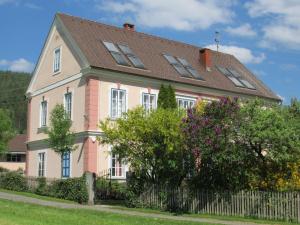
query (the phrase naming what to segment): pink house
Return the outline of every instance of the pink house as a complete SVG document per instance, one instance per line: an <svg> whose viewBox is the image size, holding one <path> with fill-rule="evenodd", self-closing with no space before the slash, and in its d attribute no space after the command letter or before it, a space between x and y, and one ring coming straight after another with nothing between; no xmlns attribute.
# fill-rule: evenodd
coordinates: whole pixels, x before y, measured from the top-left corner
<svg viewBox="0 0 300 225"><path fill-rule="evenodd" d="M77 177L88 171L101 175L109 171L113 179L124 179L129 167L121 163L116 155L111 155L110 146L99 145L95 137L104 135L97 125L99 121L109 117L113 119L119 117L127 110L141 105L148 109L155 108L160 84L171 85L175 88L178 106L186 108L193 106L197 100L210 101L225 96L238 96L245 99L258 97L270 102L280 102L279 98L259 80L241 63L234 56L187 44L137 32L132 24L126 24L121 28L111 26L63 14L57 14L53 22L41 53L26 94L28 99L28 143L26 171L28 176L64 177ZM72 129L76 134L76 140L77 150L61 157L48 147L46 142L47 136L42 132L49 124L49 118L51 110L58 103L64 104L66 111L70 116L73 122Z"/></svg>

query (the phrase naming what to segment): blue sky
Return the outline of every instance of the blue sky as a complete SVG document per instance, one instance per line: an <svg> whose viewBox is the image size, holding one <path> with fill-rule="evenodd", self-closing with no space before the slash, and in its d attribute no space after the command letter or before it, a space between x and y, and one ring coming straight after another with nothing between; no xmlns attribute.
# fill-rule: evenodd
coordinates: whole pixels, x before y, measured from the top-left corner
<svg viewBox="0 0 300 225"><path fill-rule="evenodd" d="M214 38L216 30L220 32L220 50L234 55L239 59L277 94L283 98L286 105L292 97L300 98L300 0L253 0L249 1L225 0L103 0L0 0L0 69L6 69L31 72L37 60L54 16L57 11L121 27L124 22L131 22L135 24L137 30L171 39L193 44L198 46L215 48Z"/></svg>

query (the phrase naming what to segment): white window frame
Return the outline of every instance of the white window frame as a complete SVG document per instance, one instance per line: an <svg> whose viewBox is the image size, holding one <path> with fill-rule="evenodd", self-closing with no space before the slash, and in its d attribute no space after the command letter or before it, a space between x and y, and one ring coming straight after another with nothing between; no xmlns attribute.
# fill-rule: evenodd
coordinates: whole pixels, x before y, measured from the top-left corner
<svg viewBox="0 0 300 225"><path fill-rule="evenodd" d="M46 153L45 151L38 151L37 154L37 176L40 177L46 177L46 156L47 158ZM40 154L44 154L43 169L43 174L44 175L40 176Z"/></svg>
<svg viewBox="0 0 300 225"><path fill-rule="evenodd" d="M176 96L176 101L179 108L188 109L193 107L196 103L196 98L189 97L183 96ZM185 107L185 103L183 103L183 107L182 108L179 104L179 101L187 102L187 105L189 106Z"/></svg>
<svg viewBox="0 0 300 225"><path fill-rule="evenodd" d="M62 47L60 46L56 48L53 51L53 71L54 75L59 73L61 72L62 62ZM56 65L57 65L56 61L57 63L56 58L56 54L55 54L58 49L59 51L59 65L58 63L59 67L57 71L56 68L57 70Z"/></svg>
<svg viewBox="0 0 300 225"><path fill-rule="evenodd" d="M109 102L110 106L110 118L112 119L116 119L121 117L123 113L126 113L127 111L127 104L128 106L127 98L128 100L127 90L125 89L111 88L110 91L110 98ZM113 91L117 91L116 109L116 115L113 115ZM120 92L124 92L125 99L123 103L126 106L122 107L121 105L121 110L120 112L119 106L120 98L119 100ZM124 108L124 111L122 111L122 108Z"/></svg>
<svg viewBox="0 0 300 225"><path fill-rule="evenodd" d="M70 120L73 120L73 104L74 106L73 101L73 95L74 97L73 91L69 91L65 93L63 98L64 100L64 108L67 114L67 106L66 97L69 93L71 96L71 102L70 113L71 117L70 115Z"/></svg>
<svg viewBox="0 0 300 225"><path fill-rule="evenodd" d="M141 103L143 107L146 111L146 112L150 112L151 110L155 110L157 107L157 95L155 94L148 93L142 92L141 101ZM144 96L148 96L149 100L149 102L147 103L144 102ZM154 103L151 103L151 99L152 95L154 98Z"/></svg>
<svg viewBox="0 0 300 225"><path fill-rule="evenodd" d="M41 129L43 127L47 127L48 113L48 101L45 99L41 101L40 106L40 125ZM44 101L46 104L46 113L44 116L43 112L44 113L43 109L43 105ZM45 115L45 124L43 124L44 118Z"/></svg>
<svg viewBox="0 0 300 225"><path fill-rule="evenodd" d="M113 176L112 173L112 162L113 158L112 151L112 146L109 146L108 149L109 154L108 161L108 166L110 174L112 179L126 179L126 174L128 170L128 165L122 160L121 164L122 176Z"/></svg>

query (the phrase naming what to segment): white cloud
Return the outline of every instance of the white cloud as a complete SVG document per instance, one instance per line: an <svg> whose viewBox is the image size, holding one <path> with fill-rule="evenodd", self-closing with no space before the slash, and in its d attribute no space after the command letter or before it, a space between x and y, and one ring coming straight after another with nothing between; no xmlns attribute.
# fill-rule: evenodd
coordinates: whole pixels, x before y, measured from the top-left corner
<svg viewBox="0 0 300 225"><path fill-rule="evenodd" d="M3 5L9 3L13 3L16 1L14 0L0 0L0 5Z"/></svg>
<svg viewBox="0 0 300 225"><path fill-rule="evenodd" d="M125 3L114 0L115 1L100 1L96 6L98 9L107 11L113 13L121 14L128 13L132 16L134 22L143 26L163 28L169 28L179 30L185 30L187 31L197 29L205 29L214 24L221 23L226 23L230 22L233 16L233 13L229 7L233 4L233 0L204 0L200 1L196 0L143 0L129 0Z"/></svg>
<svg viewBox="0 0 300 225"><path fill-rule="evenodd" d="M256 32L254 31L249 23L245 23L247 24L244 24L238 27L228 27L224 30L227 32L232 35L236 36L247 37L252 37L256 36Z"/></svg>
<svg viewBox="0 0 300 225"><path fill-rule="evenodd" d="M234 55L237 59L239 59L242 63L251 64L258 64L262 62L266 57L264 53L260 53L259 55L254 55L251 50L246 48L235 46L224 45L220 45L219 47L219 51L222 52ZM213 50L216 50L216 45L209 45L205 47L211 49Z"/></svg>
<svg viewBox="0 0 300 225"><path fill-rule="evenodd" d="M244 4L248 10L249 15L253 17L264 17L268 18L268 23L263 26L262 30L264 34L263 39L263 45L268 46L266 47L273 46L279 44L283 45L289 48L300 48L300 39L298 38L300 34L300 0L276 0L278 1L270 0L255 0L255 1Z"/></svg>
<svg viewBox="0 0 300 225"><path fill-rule="evenodd" d="M4 70L5 69L18 72L32 72L34 68L34 64L30 62L23 58L22 58L15 60L11 61L7 60L0 60L0 68L1 66Z"/></svg>

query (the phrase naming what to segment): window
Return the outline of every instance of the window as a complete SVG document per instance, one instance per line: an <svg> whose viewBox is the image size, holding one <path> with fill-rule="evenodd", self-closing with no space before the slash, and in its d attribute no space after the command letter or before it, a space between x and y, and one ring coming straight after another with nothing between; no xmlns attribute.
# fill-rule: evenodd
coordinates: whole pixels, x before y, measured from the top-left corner
<svg viewBox="0 0 300 225"><path fill-rule="evenodd" d="M188 63L186 59L182 58L177 57L179 58L177 58L179 61L190 74L196 79L198 79L203 80L203 79L195 69Z"/></svg>
<svg viewBox="0 0 300 225"><path fill-rule="evenodd" d="M113 43L109 42L107 42L103 41L103 43L108 50L111 54L114 59L115 59L117 63L121 65L130 66L125 57Z"/></svg>
<svg viewBox="0 0 300 225"><path fill-rule="evenodd" d="M165 55L163 55L166 59L176 70L179 74L185 77L190 77L190 78L192 77L188 71L176 60L178 59L176 59L172 56L164 54Z"/></svg>
<svg viewBox="0 0 300 225"><path fill-rule="evenodd" d="M63 178L70 177L70 152L68 151L69 152L64 152L62 156L62 176Z"/></svg>
<svg viewBox="0 0 300 225"><path fill-rule="evenodd" d="M66 93L64 97L65 97L65 102L64 100L65 106L65 111L68 118L71 119L72 117L71 118L72 114L72 94L73 93L69 92L67 93Z"/></svg>
<svg viewBox="0 0 300 225"><path fill-rule="evenodd" d="M21 162L22 158L21 160L22 155L20 154L7 154L7 162Z"/></svg>
<svg viewBox="0 0 300 225"><path fill-rule="evenodd" d="M241 87L251 89L256 89L251 83L246 80L236 71L232 69L225 68L217 66L218 70L228 78L236 85L234 86Z"/></svg>
<svg viewBox="0 0 300 225"><path fill-rule="evenodd" d="M45 152L41 153L38 153L38 176L41 177L45 176Z"/></svg>
<svg viewBox="0 0 300 225"><path fill-rule="evenodd" d="M195 103L195 100L186 98L182 98L180 97L178 98L177 99L177 104L179 108L181 108L188 109L193 107Z"/></svg>
<svg viewBox="0 0 300 225"><path fill-rule="evenodd" d="M120 118L125 111L126 113L126 91L124 90L116 89L112 89L111 92L111 118Z"/></svg>
<svg viewBox="0 0 300 225"><path fill-rule="evenodd" d="M124 177L125 175L125 166L121 159L119 159L118 155L114 154L112 154L111 159L111 176L114 177Z"/></svg>
<svg viewBox="0 0 300 225"><path fill-rule="evenodd" d="M156 108L156 96L155 94L143 93L142 96L142 104L145 110L148 112Z"/></svg>
<svg viewBox="0 0 300 225"><path fill-rule="evenodd" d="M40 114L40 125L41 127L45 127L47 124L47 101L43 100L41 103Z"/></svg>
<svg viewBox="0 0 300 225"><path fill-rule="evenodd" d="M144 69L145 67L141 60L137 57L127 45L123 44L118 44L118 45L121 50L128 58L135 67L139 68Z"/></svg>
<svg viewBox="0 0 300 225"><path fill-rule="evenodd" d="M54 50L54 56L53 69L54 73L56 73L60 71L61 67L61 48L58 48Z"/></svg>

